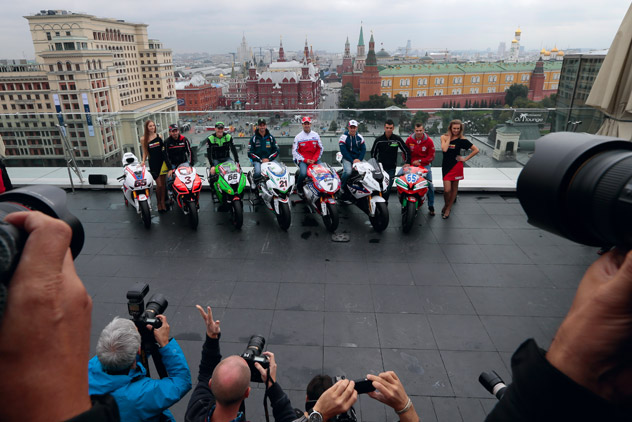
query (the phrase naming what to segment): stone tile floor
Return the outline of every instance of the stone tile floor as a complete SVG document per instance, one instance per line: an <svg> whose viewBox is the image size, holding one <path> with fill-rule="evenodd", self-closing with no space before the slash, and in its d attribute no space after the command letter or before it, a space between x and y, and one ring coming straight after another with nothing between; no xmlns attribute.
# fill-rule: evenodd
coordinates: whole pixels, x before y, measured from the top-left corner
<svg viewBox="0 0 632 422"><path fill-rule="evenodd" d="M384 233L375 233L363 212L352 206L342 207L339 231L349 234L349 243L334 243L318 216L310 215L302 204L293 208L292 227L286 232L280 230L271 211L247 205L243 228L237 232L230 224L228 214L216 211L207 192L203 192L198 231L192 231L178 209L164 215L155 214L150 231L145 229L137 216L124 206L122 195L116 191L82 191L68 196L70 209L83 221L87 241L75 265L93 300L91 343L92 354L101 329L115 316L127 317L126 292L138 280L150 284L150 293L164 293L170 302L166 312L173 336L182 345L195 381L205 328L194 304L213 306L214 316L222 321L222 354L242 353L251 334L265 335L268 350L275 352L279 368L278 379L296 407L303 408L306 384L316 374L344 375L352 380L385 370L398 372L423 421L481 421L496 402L477 382L479 372L493 369L510 382L509 359L522 340L533 337L546 348L570 305L582 273L597 256L596 249L578 245L529 225L516 197L510 194L461 193L449 220L428 216L425 205L410 234L402 234L398 201L389 203L390 225ZM361 421L396 420L394 412L364 395L356 406ZM253 421L264 420L262 406L263 390L257 385L247 403L247 417ZM178 420L182 420L189 395L171 409ZM444 204L438 194L436 210Z"/></svg>

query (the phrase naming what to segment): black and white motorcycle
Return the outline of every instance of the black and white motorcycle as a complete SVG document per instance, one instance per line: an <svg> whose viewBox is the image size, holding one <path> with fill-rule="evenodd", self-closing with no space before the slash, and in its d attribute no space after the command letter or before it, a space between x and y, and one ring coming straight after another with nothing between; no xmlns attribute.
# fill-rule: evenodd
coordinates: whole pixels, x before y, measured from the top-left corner
<svg viewBox="0 0 632 422"><path fill-rule="evenodd" d="M123 155L122 163L124 167L124 174L116 179L122 182L122 189L125 199L126 206L130 204L134 207L136 211L141 217L145 227L149 229L151 226L151 192L154 182L153 177L144 164L139 163L137 158L132 152L128 152Z"/></svg>
<svg viewBox="0 0 632 422"><path fill-rule="evenodd" d="M292 191L294 183L294 178L289 172L286 166L282 163L275 161L261 163L261 178L254 187L254 171L248 172L248 177L251 187L251 193L255 192L268 209L275 213L279 225L283 230L287 230L291 224L291 216L290 195ZM251 204L254 204L254 200L250 199Z"/></svg>
<svg viewBox="0 0 632 422"><path fill-rule="evenodd" d="M341 200L350 202L354 204L369 216L369 220L376 231L380 232L386 229L389 223L389 217L387 203L383 196L387 190L389 185L389 176L384 170L381 163L373 159L352 164L353 171L347 180ZM336 156L338 163L342 163L342 155L339 151Z"/></svg>

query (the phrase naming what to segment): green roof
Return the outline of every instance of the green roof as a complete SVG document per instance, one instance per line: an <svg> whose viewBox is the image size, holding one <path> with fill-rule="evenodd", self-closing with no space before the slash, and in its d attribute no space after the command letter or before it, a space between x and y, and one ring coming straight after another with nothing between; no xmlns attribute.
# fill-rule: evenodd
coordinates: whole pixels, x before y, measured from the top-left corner
<svg viewBox="0 0 632 422"><path fill-rule="evenodd" d="M362 26L361 29L359 39L358 46L364 46L363 31Z"/></svg>
<svg viewBox="0 0 632 422"><path fill-rule="evenodd" d="M520 71L533 71L537 62L524 62L522 63L444 63L420 64L398 65L388 65L385 69L380 71L380 76L422 75L425 74L450 74L511 72ZM552 62L544 62L544 71L561 70L562 64L561 60Z"/></svg>

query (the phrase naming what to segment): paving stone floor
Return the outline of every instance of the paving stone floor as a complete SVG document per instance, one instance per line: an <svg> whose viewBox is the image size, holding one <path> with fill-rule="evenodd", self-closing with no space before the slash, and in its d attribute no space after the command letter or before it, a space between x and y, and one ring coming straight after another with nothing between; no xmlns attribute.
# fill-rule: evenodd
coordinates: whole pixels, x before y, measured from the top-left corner
<svg viewBox="0 0 632 422"><path fill-rule="evenodd" d="M183 348L195 381L205 328L194 304L213 306L214 316L221 320L222 334L221 346L224 356L243 352L250 334L263 334L279 365L278 379L296 407L303 407L306 383L316 374L342 375L354 379L393 369L402 380L424 422L482 421L496 402L476 381L481 371L493 369L510 382L510 356L522 341L532 336L546 349L571 302L577 285L586 267L597 257L595 248L581 246L530 226L515 196L490 193L461 193L449 220L428 216L425 205L411 233L403 235L397 200L390 203L390 225L384 233L375 233L364 214L355 207L342 207L339 233L349 234L349 243L333 243L320 218L309 214L302 204L293 208L292 225L287 232L280 230L271 211L247 206L242 230L232 228L227 213L215 211L208 192L203 192L198 231L191 230L179 210L153 217L151 230L145 230L139 218L125 205L119 191L84 191L69 195L70 207L83 223L86 231L86 245L76 261L77 270L93 299L91 342L92 354L101 329L115 316L127 316L126 291L137 281L150 283L150 293L163 293L170 300L166 314L173 334ZM395 413L365 395L356 406L362 421L397 420ZM254 422L263 420L263 390L256 385L247 403L247 417ZM182 420L189 395L171 409L178 420ZM442 197L437 196L437 212L443 205Z"/></svg>

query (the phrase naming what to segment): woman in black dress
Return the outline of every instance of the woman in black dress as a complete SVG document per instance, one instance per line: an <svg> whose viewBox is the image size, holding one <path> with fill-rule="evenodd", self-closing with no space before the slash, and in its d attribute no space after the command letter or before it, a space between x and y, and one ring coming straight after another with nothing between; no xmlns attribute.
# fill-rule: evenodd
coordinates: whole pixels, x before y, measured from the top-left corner
<svg viewBox="0 0 632 422"><path fill-rule="evenodd" d="M449 125L446 134L441 136L441 146L443 153L442 171L443 175L444 193L444 200L445 204L442 210L442 218L445 219L449 218L452 206L457 196L459 181L463 179L464 162L469 160L479 152L479 149L464 137L464 124L459 120L452 120ZM465 157L460 155L462 150L471 150L472 152Z"/></svg>
<svg viewBox="0 0 632 422"><path fill-rule="evenodd" d="M167 211L165 202L166 196L166 181L167 167L164 160L164 143L160 136L156 133L156 124L151 120L147 120L144 125L144 134L141 138L141 144L143 151L142 163L149 159L149 170L156 183L157 204L158 212L163 213Z"/></svg>

